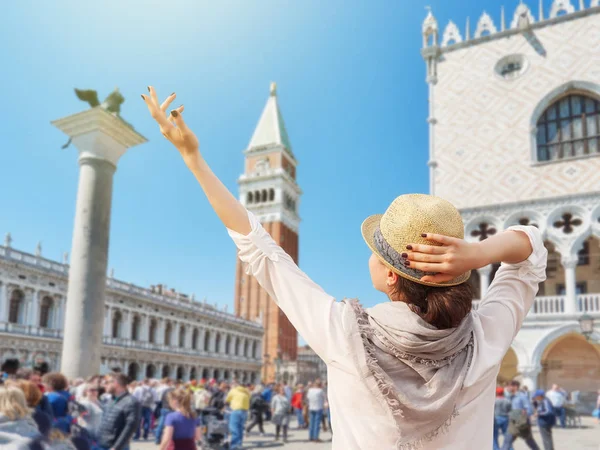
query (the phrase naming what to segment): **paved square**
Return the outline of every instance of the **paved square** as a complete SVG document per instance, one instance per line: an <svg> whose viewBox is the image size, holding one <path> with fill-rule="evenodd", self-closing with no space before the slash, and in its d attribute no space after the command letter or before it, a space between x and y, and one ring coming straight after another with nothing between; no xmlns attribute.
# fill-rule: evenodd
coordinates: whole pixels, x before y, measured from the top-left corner
<svg viewBox="0 0 600 450"><path fill-rule="evenodd" d="M331 436L330 432L321 433L321 437L325 442L315 444L308 441L308 430L300 430L292 429L289 433L289 440L287 444L274 441L274 426L269 423L265 424L266 437L260 437L254 432L245 438L243 449L254 449L279 448L287 450L302 450L306 449L325 450L331 448ZM554 442L556 450L600 450L600 427L590 418L583 418L583 429L571 428L567 429L555 428L553 432ZM134 442L130 450L153 450L157 448L152 442ZM521 441L517 441L514 446L514 450L525 450L529 448ZM537 430L534 426L534 435L537 443L542 449L542 442ZM490 442L489 450L493 449ZM294 423L292 428L296 428Z"/></svg>

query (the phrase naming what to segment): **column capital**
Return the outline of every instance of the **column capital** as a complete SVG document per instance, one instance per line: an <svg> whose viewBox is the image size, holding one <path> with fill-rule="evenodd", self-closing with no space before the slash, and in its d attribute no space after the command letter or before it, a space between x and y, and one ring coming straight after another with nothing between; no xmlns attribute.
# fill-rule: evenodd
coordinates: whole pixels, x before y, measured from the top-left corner
<svg viewBox="0 0 600 450"><path fill-rule="evenodd" d="M561 257L561 262L562 266L566 269L573 269L577 266L579 259L578 255L574 254L570 254Z"/></svg>

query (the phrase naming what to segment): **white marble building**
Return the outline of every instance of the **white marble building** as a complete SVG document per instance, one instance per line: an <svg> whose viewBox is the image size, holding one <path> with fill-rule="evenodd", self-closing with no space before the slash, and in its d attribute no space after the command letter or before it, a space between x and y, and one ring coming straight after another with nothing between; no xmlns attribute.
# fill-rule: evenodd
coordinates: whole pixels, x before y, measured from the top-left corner
<svg viewBox="0 0 600 450"><path fill-rule="evenodd" d="M580 390L591 398L600 385L600 203L600 0L542 0L532 9L523 2L510 15L500 10L496 22L485 12L472 30L468 18L463 31L451 20L442 33L431 11L423 24L424 47L422 53L426 63L429 89L430 167L431 193L447 199L462 211L467 239L482 240L515 224L533 224L541 230L550 253L547 280L503 364L500 374L502 380L518 376L529 386L547 388L556 381L570 391ZM496 267L479 269L472 280L480 296L485 294ZM579 320L585 313L595 320L595 331L587 340L581 333Z"/></svg>
<svg viewBox="0 0 600 450"><path fill-rule="evenodd" d="M259 381L261 370L261 347L263 328L259 323L244 320L205 303L197 302L187 296L159 286L148 289L119 281L109 276L107 282L101 371L105 373L116 367L136 379L168 377L186 380L192 379L211 378L231 380L235 377L245 382ZM60 363L69 266L66 260L61 263L43 258L39 245L34 256L11 248L10 234L6 236L4 246L0 246L0 359L18 358L23 366L30 366L44 362L48 363L51 370L60 370Z"/></svg>

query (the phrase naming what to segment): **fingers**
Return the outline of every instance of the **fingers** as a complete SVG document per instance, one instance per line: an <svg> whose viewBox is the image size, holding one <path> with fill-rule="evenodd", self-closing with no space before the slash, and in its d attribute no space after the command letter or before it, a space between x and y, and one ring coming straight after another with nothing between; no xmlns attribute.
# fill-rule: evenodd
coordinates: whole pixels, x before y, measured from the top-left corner
<svg viewBox="0 0 600 450"><path fill-rule="evenodd" d="M176 97L176 95L177 94L173 93L161 104L160 109L164 112L166 112L167 109L172 102Z"/></svg>
<svg viewBox="0 0 600 450"><path fill-rule="evenodd" d="M420 280L424 282L431 283L442 283L450 280L454 278L454 276L452 275L442 274L439 274L435 275L428 275L421 278Z"/></svg>
<svg viewBox="0 0 600 450"><path fill-rule="evenodd" d="M173 113L169 113L167 117L168 120L174 125L176 125L175 118L172 114ZM175 112L176 111L180 114L182 113L184 109L184 105L178 106L180 107L175 108Z"/></svg>
<svg viewBox="0 0 600 450"><path fill-rule="evenodd" d="M448 250L448 247L439 246L435 246L420 244L411 244L407 246L407 249L417 253L423 253L439 255L445 254Z"/></svg>
<svg viewBox="0 0 600 450"><path fill-rule="evenodd" d="M405 264L412 269L416 269L425 272L444 272L443 267L446 265L443 263L429 263L413 261L410 261Z"/></svg>
<svg viewBox="0 0 600 450"><path fill-rule="evenodd" d="M151 99L154 105L158 106L158 100L157 95L155 90L152 86L148 86L148 90L150 94Z"/></svg>
<svg viewBox="0 0 600 450"><path fill-rule="evenodd" d="M423 233L423 235L422 235L425 239L430 240L446 245L453 245L463 241L462 240L457 238L447 236L438 234L427 233Z"/></svg>
<svg viewBox="0 0 600 450"><path fill-rule="evenodd" d="M183 119L183 117L179 110L183 105L178 108L171 111L170 118L176 125L180 130L183 136L184 135L185 135L188 130L189 132L189 130Z"/></svg>
<svg viewBox="0 0 600 450"><path fill-rule="evenodd" d="M423 262L436 263L440 263L446 261L446 256L439 254L433 254L421 253L409 252L406 257L410 261Z"/></svg>

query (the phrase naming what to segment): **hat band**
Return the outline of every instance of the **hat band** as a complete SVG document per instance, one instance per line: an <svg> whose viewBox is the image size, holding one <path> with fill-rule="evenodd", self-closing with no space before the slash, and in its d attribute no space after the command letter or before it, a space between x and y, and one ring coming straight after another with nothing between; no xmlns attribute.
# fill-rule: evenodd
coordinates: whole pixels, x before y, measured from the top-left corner
<svg viewBox="0 0 600 450"><path fill-rule="evenodd" d="M419 279L426 275L436 275L438 272L426 272L406 266L405 264L409 258L405 258L394 249L390 245L382 234L380 228L376 227L374 234L374 243L381 257L389 264L399 271L414 278Z"/></svg>

